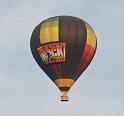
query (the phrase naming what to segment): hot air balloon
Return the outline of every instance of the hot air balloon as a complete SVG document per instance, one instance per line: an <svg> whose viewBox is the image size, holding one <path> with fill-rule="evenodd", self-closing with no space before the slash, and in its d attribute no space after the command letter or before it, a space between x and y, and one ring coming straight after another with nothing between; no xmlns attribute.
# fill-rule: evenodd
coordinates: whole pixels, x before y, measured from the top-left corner
<svg viewBox="0 0 124 116"><path fill-rule="evenodd" d="M38 25L37 25L32 34L30 42L31 51L35 60L40 67L55 84L58 87L62 94L61 99L61 101L68 101L68 97L67 94L69 90L79 77L85 70L88 66L93 58L96 51L97 43L95 32L89 24L83 20L77 17L69 16L55 16L57 17L52 17L45 20Z"/></svg>

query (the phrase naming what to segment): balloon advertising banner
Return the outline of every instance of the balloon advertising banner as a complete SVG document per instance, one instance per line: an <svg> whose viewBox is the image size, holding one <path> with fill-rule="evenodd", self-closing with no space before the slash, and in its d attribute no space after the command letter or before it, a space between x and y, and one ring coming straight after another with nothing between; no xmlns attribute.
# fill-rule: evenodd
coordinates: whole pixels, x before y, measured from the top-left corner
<svg viewBox="0 0 124 116"><path fill-rule="evenodd" d="M56 62L64 62L65 60L65 43L52 43L54 44L50 44L44 45L38 48L38 50L39 54L42 59L44 63L44 64L48 64Z"/></svg>

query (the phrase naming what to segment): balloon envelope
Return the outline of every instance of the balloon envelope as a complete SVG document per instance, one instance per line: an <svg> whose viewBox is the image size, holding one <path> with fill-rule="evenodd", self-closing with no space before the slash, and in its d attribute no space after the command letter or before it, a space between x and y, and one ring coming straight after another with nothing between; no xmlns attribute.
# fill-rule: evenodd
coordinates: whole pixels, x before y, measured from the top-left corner
<svg viewBox="0 0 124 116"><path fill-rule="evenodd" d="M81 19L76 17L68 16L55 16L57 17L52 17L45 20L38 25L34 30L32 34L30 44L32 53L37 63L40 67L48 76L57 86L63 94L66 94L74 83L84 71L90 63L94 56L96 49L97 44L96 46L97 41L96 40L96 36L94 31L90 25Z"/></svg>

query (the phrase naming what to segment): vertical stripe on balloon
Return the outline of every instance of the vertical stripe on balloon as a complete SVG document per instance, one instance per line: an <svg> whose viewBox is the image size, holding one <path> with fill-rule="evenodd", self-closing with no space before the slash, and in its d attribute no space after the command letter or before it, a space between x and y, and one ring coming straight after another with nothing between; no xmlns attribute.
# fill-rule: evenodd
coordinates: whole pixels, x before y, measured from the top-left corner
<svg viewBox="0 0 124 116"><path fill-rule="evenodd" d="M90 25L85 22L85 24L87 31L87 39L85 48L80 61L78 67L76 67L76 70L77 74L75 75L75 79L77 79L82 72L83 74L83 72L87 67L92 59L94 55L93 54L95 53L96 45L96 38L95 33Z"/></svg>
<svg viewBox="0 0 124 116"><path fill-rule="evenodd" d="M56 18L49 18L49 19L44 21L41 25L40 32L40 43L42 44L50 42L58 41L59 40L58 35L58 30L59 32L58 28L59 29L58 27L59 21L58 17L54 17Z"/></svg>

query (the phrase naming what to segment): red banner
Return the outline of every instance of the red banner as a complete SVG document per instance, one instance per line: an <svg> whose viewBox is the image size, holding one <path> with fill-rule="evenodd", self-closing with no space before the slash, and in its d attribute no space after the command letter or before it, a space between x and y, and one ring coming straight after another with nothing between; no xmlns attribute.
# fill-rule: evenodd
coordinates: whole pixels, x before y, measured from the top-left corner
<svg viewBox="0 0 124 116"><path fill-rule="evenodd" d="M44 45L40 47L37 49L41 58L45 64L48 64L58 62L64 62L65 60L65 47L66 47L65 43L54 43L50 44Z"/></svg>

